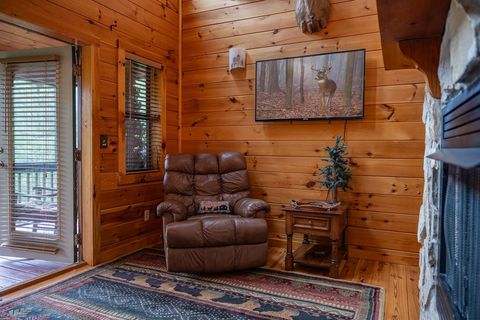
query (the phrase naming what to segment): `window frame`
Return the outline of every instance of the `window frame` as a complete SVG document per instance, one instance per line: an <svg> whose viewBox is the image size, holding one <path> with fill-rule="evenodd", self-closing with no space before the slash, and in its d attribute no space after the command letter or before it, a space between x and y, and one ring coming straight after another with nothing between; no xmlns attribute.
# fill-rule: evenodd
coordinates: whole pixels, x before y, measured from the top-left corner
<svg viewBox="0 0 480 320"><path fill-rule="evenodd" d="M163 164L166 153L166 136L167 132L166 127L166 80L165 69L162 64L145 58L136 54L131 53L119 47L118 52L117 76L118 75L117 91L118 107L118 165L119 177L118 181L119 185L138 183L142 182L157 181L162 179L164 171ZM142 63L160 70L159 81L160 81L159 88L160 101L161 105L160 110L161 140L162 152L160 161L162 165L156 170L151 170L128 172L126 166L126 147L125 104L126 66L126 59L133 60Z"/></svg>

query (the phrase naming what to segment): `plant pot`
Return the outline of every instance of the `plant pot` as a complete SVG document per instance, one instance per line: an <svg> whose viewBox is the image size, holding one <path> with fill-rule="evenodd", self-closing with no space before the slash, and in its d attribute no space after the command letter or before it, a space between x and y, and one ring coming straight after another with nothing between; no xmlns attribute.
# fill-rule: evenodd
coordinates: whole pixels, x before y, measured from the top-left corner
<svg viewBox="0 0 480 320"><path fill-rule="evenodd" d="M337 188L332 188L334 189L329 189L328 192L326 202L331 204L335 204L339 202L337 198Z"/></svg>

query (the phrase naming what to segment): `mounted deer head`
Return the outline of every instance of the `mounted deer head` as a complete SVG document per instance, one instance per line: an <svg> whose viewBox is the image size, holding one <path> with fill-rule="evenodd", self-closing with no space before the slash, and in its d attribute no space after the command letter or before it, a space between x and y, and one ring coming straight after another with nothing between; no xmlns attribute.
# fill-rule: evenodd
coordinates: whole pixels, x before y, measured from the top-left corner
<svg viewBox="0 0 480 320"><path fill-rule="evenodd" d="M297 0L296 5L296 18L297 24L303 33L312 33L317 32L326 27L328 21L329 15L329 0Z"/></svg>

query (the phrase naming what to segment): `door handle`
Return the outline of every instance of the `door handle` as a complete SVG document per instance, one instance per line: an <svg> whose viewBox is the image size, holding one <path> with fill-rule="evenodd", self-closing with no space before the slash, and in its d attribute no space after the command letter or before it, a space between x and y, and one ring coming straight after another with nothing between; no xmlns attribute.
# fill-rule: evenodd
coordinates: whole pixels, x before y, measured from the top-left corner
<svg viewBox="0 0 480 320"><path fill-rule="evenodd" d="M0 161L0 168L5 168L5 165L3 161Z"/></svg>
<svg viewBox="0 0 480 320"><path fill-rule="evenodd" d="M0 149L0 154L4 153L4 150L1 146Z"/></svg>

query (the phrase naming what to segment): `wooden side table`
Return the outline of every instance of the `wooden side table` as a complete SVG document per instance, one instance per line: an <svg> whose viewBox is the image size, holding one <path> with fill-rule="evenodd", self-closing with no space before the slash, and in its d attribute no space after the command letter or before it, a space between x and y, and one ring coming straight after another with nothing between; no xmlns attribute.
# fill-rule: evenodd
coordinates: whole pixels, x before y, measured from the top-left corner
<svg viewBox="0 0 480 320"><path fill-rule="evenodd" d="M347 223L348 205L342 204L341 206L330 210L318 208L284 208L283 210L286 214L287 251L285 261L285 269L289 271L293 269L295 263L301 264L313 267L328 268L330 277L338 277L340 259L346 254L345 238L345 230ZM293 254L292 249L292 241L293 233L304 233L303 243ZM327 237L330 242L330 246L324 246L316 244L310 244L309 236L314 236ZM339 241L342 241L342 248L339 248Z"/></svg>

